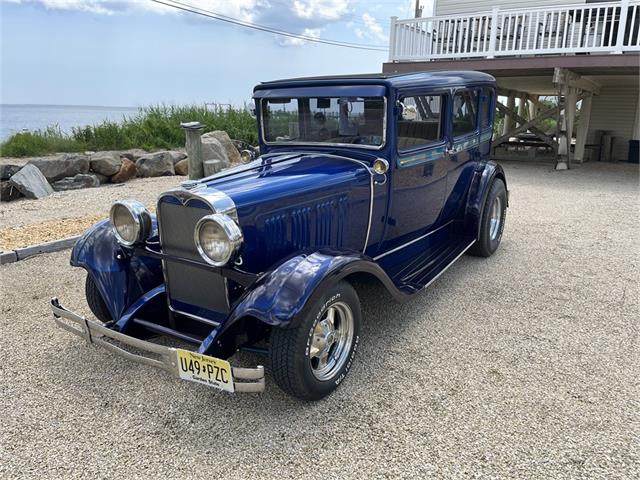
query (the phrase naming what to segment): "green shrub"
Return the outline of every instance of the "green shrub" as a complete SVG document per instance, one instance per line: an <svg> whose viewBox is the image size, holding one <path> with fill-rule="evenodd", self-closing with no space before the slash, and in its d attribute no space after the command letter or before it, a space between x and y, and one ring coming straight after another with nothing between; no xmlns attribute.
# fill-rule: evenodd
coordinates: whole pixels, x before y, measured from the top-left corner
<svg viewBox="0 0 640 480"><path fill-rule="evenodd" d="M246 108L212 109L200 105L185 106L159 105L141 108L138 113L130 117L124 117L121 123L106 121L97 125L73 128L71 135L66 135L56 126L40 131L15 134L0 145L0 156L31 156L59 152L69 152L89 150L121 150L133 148L142 148L146 150L166 149L184 146L185 134L180 126L181 122L198 121L206 126L205 131L225 130L231 138L241 140L255 145L257 141L257 131L255 121Z"/></svg>

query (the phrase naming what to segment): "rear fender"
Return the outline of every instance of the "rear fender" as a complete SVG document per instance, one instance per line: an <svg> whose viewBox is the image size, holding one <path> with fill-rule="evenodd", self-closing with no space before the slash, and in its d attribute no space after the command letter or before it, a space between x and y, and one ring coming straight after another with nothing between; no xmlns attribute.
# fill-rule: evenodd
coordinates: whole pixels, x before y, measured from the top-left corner
<svg viewBox="0 0 640 480"><path fill-rule="evenodd" d="M506 180L506 176L502 167L495 162L490 161L483 165L483 168L475 172L470 188L465 213L465 231L477 238L478 238L481 226L482 214L488 193L495 178L500 178L505 184L505 189L507 185Z"/></svg>
<svg viewBox="0 0 640 480"><path fill-rule="evenodd" d="M147 257L134 256L131 251L122 247L115 238L111 225L108 219L98 223L85 232L76 243L72 251L70 262L72 266L84 268L95 282L110 313L112 318L117 321L128 307L145 293L163 283L162 266L159 260ZM155 217L152 218L155 231Z"/></svg>

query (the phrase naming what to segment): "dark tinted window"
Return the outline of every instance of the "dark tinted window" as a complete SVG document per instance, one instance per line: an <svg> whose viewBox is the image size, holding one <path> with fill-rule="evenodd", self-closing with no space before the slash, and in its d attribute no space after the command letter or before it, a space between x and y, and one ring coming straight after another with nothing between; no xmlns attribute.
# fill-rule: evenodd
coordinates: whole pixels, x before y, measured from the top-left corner
<svg viewBox="0 0 640 480"><path fill-rule="evenodd" d="M480 105L480 124L481 128L488 127L490 123L491 113L492 97L493 93L492 89L486 88L481 90Z"/></svg>
<svg viewBox="0 0 640 480"><path fill-rule="evenodd" d="M454 98L453 111L453 136L459 136L476 130L476 125L478 101L477 91L465 91L456 94Z"/></svg>
<svg viewBox="0 0 640 480"><path fill-rule="evenodd" d="M402 115L398 123L398 150L404 150L428 144L442 139L442 118L441 113L444 102L442 96L421 95L417 96L405 97L401 100L402 104Z"/></svg>

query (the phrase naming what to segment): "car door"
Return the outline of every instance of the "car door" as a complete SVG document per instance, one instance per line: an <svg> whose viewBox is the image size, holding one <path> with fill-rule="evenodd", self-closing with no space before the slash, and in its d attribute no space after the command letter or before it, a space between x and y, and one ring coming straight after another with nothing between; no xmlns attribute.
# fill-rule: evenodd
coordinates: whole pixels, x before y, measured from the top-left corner
<svg viewBox="0 0 640 480"><path fill-rule="evenodd" d="M399 98L399 111L395 133L396 159L393 173L390 204L385 246L385 250L393 249L427 232L434 226L440 215L443 205L446 186L447 162L445 157L446 139L445 131L446 107L449 98L446 93L412 93L402 94Z"/></svg>
<svg viewBox="0 0 640 480"><path fill-rule="evenodd" d="M448 130L447 167L448 171L447 176L445 197L446 201L443 213L443 221L447 221L453 218L462 208L477 163L480 159L479 142L480 144L479 119L480 95L481 90L476 88L457 90L454 94L452 100L451 119Z"/></svg>

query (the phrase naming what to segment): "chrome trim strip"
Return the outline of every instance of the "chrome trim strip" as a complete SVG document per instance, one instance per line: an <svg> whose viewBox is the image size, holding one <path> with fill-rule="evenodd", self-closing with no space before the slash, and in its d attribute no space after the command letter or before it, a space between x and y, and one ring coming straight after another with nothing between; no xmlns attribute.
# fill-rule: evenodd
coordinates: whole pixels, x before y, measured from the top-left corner
<svg viewBox="0 0 640 480"><path fill-rule="evenodd" d="M220 322L212 320L196 315L192 314L179 310L175 309L173 306L169 305L169 309L174 313L185 316L194 320L211 326L216 327L220 326Z"/></svg>
<svg viewBox="0 0 640 480"><path fill-rule="evenodd" d="M379 255L373 258L374 262L388 255L419 241L435 233L453 223L453 219L445 224L428 233L410 241L404 244L394 248Z"/></svg>
<svg viewBox="0 0 640 480"><path fill-rule="evenodd" d="M451 266L470 248L475 244L476 240L474 239L471 243L466 246L463 251L459 254L444 268L431 280L422 288L424 289L428 288L433 282L434 282Z"/></svg>
<svg viewBox="0 0 640 480"><path fill-rule="evenodd" d="M181 188L165 191L159 195L157 203L159 204L163 197L168 196L172 196L178 199L185 207L190 202L194 200L200 200L210 205L214 213L226 214L238 224L238 218L236 206L232 199L225 193L212 187L207 187L205 183L201 183L192 189L187 189Z"/></svg>

